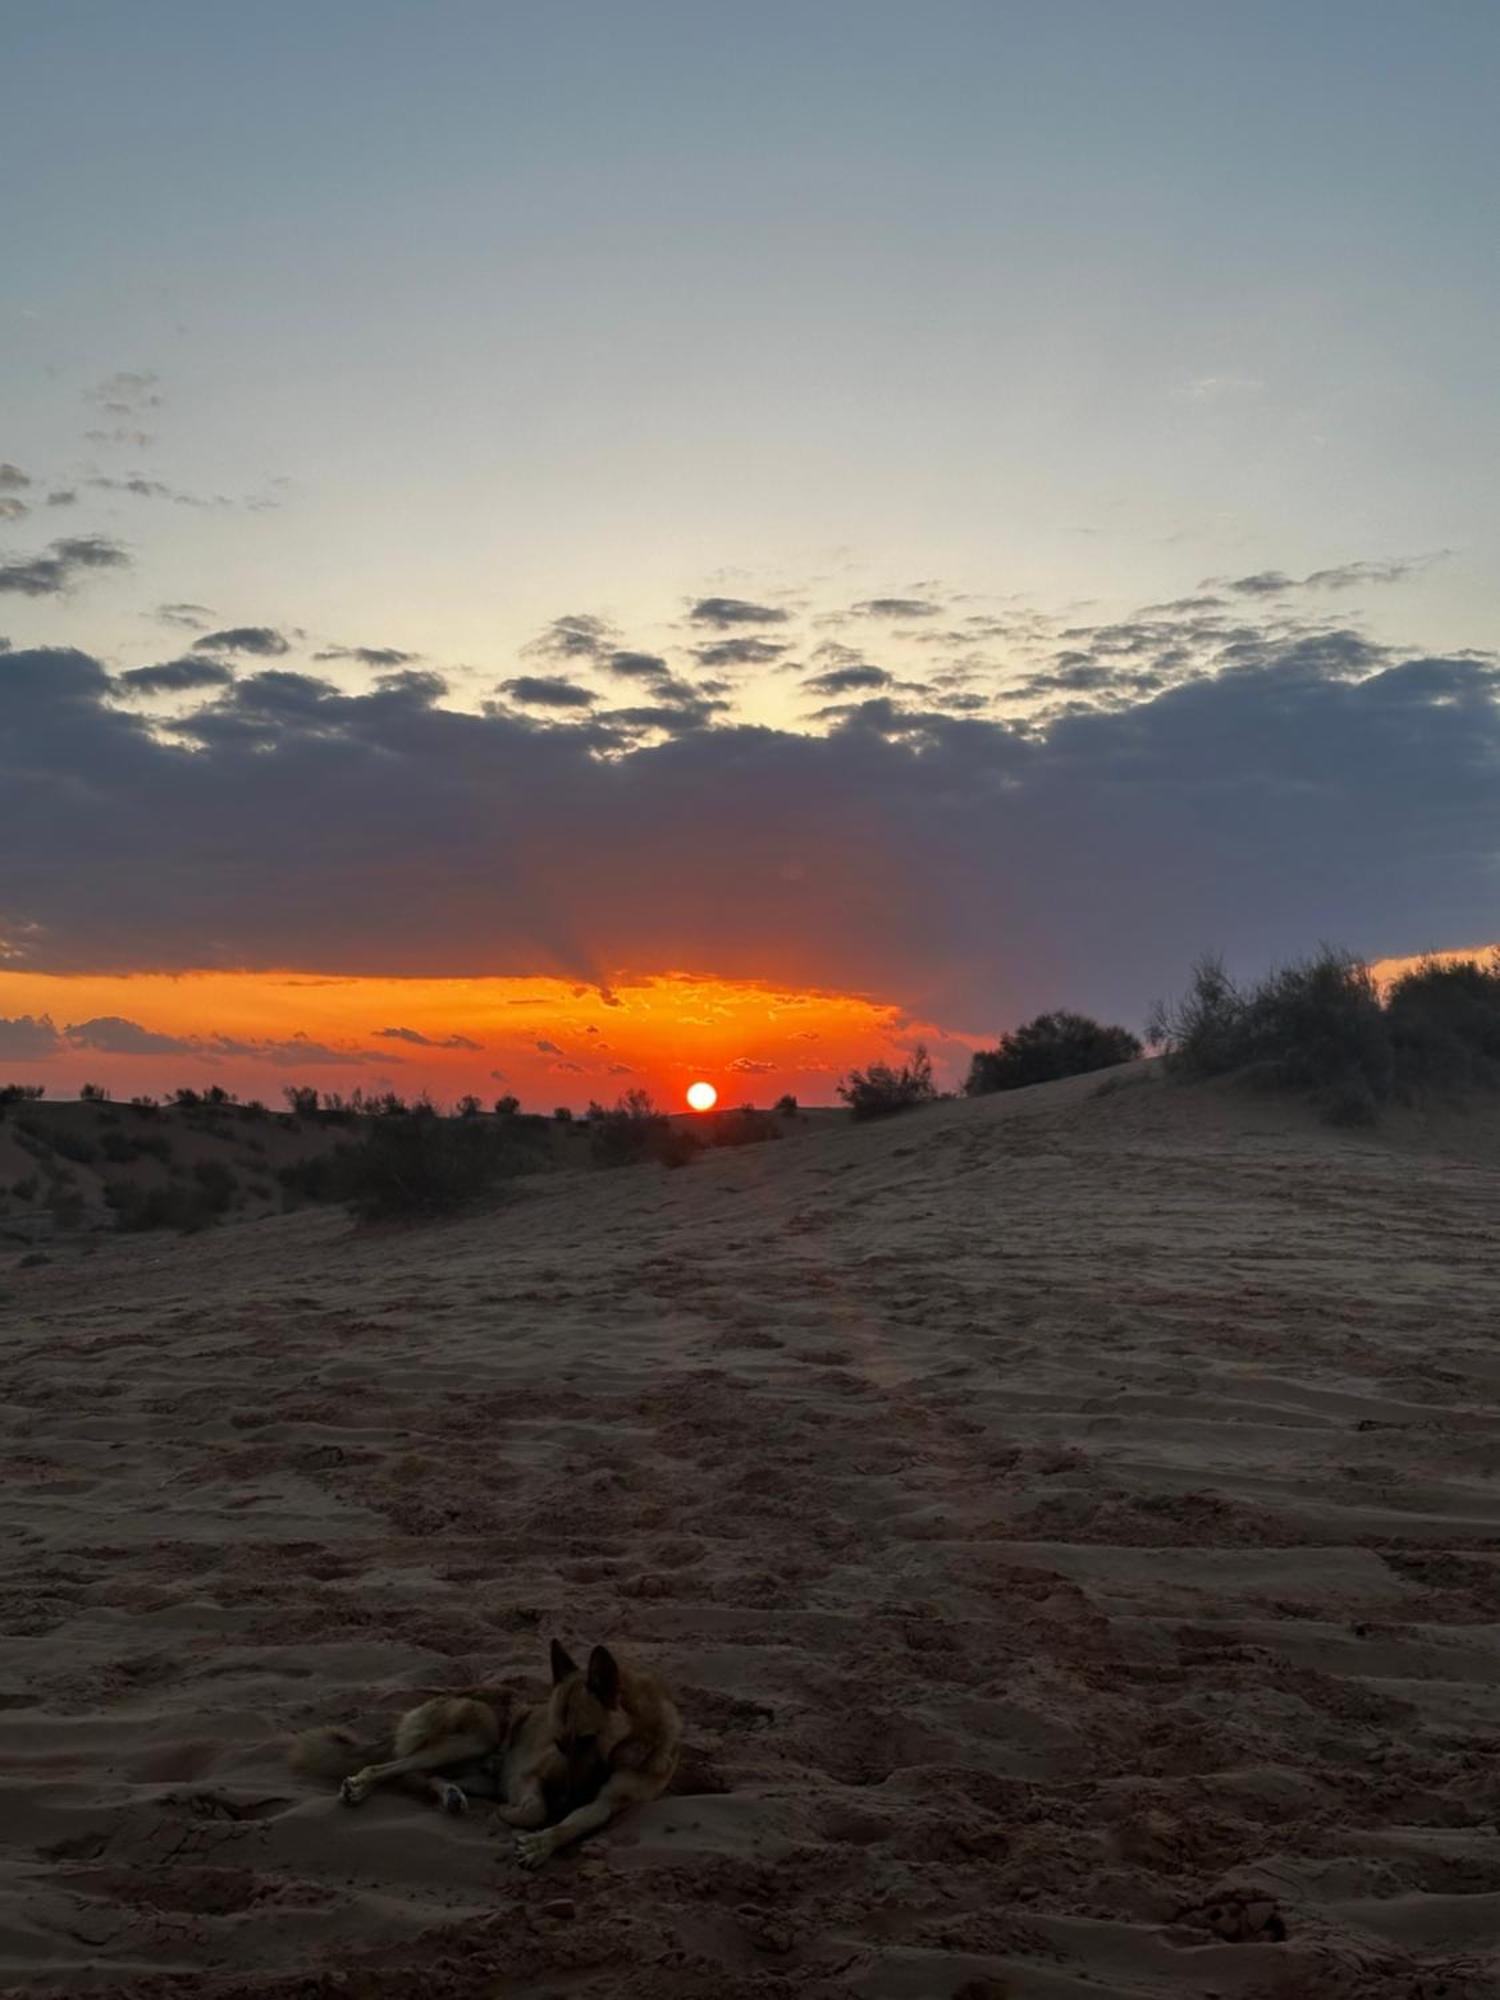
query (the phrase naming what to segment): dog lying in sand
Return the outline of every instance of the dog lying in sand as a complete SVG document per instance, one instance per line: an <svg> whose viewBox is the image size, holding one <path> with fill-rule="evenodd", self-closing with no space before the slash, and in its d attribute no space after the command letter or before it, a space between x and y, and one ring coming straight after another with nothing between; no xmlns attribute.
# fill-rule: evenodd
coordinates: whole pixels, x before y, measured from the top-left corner
<svg viewBox="0 0 1500 2000"><path fill-rule="evenodd" d="M495 1801L497 1817L517 1830L516 1849L521 1864L531 1869L633 1804L644 1803L664 1793L675 1770L681 1732L680 1718L662 1682L652 1673L620 1664L604 1646L594 1646L586 1668L580 1668L554 1638L549 1649L553 1687L547 1701L517 1707L508 1692L481 1690L429 1699L402 1716L390 1738L365 1743L345 1729L327 1728L303 1733L291 1746L290 1763L301 1775L337 1781L345 1805L360 1805L377 1786L394 1782L456 1814L467 1810L471 1796Z"/></svg>

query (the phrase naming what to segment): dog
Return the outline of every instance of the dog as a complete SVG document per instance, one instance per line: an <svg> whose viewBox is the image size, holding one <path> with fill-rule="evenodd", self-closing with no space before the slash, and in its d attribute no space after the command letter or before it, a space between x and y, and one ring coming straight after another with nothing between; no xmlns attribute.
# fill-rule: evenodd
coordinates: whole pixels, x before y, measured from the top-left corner
<svg viewBox="0 0 1500 2000"><path fill-rule="evenodd" d="M563 1819L520 1831L516 1838L517 1857L530 1870L632 1805L646 1803L665 1792L675 1772L681 1739L681 1719L661 1679L647 1671L620 1664L604 1645L594 1646L586 1668L580 1668L554 1637L549 1648L553 1687L546 1709L546 1728L554 1754L562 1758L569 1794L593 1783L595 1772L603 1774L591 1796L570 1807Z"/></svg>
<svg viewBox="0 0 1500 2000"><path fill-rule="evenodd" d="M531 1869L626 1808L661 1795L675 1771L681 1732L680 1718L661 1681L649 1672L622 1666L603 1645L593 1648L587 1669L580 1669L555 1638L549 1647L553 1689L545 1702L519 1706L510 1690L478 1690L430 1698L402 1716L391 1736L367 1742L340 1727L308 1731L292 1742L288 1761L300 1775L337 1782L345 1805L360 1805L378 1785L395 1784L456 1813L467 1812L471 1796L494 1802L498 1819L516 1830L520 1864Z"/></svg>

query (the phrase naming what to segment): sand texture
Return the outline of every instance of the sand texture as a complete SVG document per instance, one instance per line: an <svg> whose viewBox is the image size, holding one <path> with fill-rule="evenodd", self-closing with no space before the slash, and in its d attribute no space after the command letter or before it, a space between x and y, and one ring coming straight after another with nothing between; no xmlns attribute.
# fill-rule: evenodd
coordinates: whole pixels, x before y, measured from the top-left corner
<svg viewBox="0 0 1500 2000"><path fill-rule="evenodd" d="M677 1174L655 1168L538 1178L495 1213L430 1229L358 1232L329 1210L62 1252L45 1268L4 1268L0 1685L0 1986L131 1995L860 1996L860 2000L1098 2000L1102 1994L1292 2000L1478 2000L1500 1988L1500 1111L1342 1134L1270 1100L1172 1090L1147 1069L1101 1093L1098 1078L712 1156ZM351 1813L285 1771L287 1731L388 1716L424 1691L538 1676L552 1632L578 1647L600 1638L664 1673L683 1708L687 1746L676 1791L529 1878L481 1813L456 1822L392 1794Z"/></svg>

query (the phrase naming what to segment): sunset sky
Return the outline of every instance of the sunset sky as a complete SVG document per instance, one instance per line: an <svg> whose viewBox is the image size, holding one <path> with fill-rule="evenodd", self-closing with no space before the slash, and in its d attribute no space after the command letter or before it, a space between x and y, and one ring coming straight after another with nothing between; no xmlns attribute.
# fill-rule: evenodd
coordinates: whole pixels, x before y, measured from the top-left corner
<svg viewBox="0 0 1500 2000"><path fill-rule="evenodd" d="M0 67L6 213L0 348L0 1075L128 1092L212 1080L269 1097L291 1080L574 1104L640 1084L675 1102L697 1073L730 1098L829 1100L844 1068L927 1041L950 1082L976 1043L1044 1006L1072 1005L1135 1025L1206 948L1247 972L1327 939L1380 958L1500 937L1500 264L1499 10L1484 0L1261 0L1244 7L1109 0L543 5L53 0L7 13Z"/></svg>

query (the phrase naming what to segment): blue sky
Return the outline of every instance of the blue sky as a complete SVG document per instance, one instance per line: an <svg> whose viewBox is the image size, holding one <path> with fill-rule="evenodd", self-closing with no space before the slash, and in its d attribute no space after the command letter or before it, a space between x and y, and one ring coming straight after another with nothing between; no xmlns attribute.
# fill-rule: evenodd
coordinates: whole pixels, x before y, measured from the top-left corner
<svg viewBox="0 0 1500 2000"><path fill-rule="evenodd" d="M1135 1009L1198 949L1222 945L1252 961L1332 935L1378 955L1495 936L1500 320L1495 236L1500 9L1484 3L881 5L207 5L51 3L6 11L0 97L8 204L0 323L0 707L11 702L10 796L84 801L17 870L38 819L16 819L0 884L0 952L59 971L214 963L430 974L684 969L749 978L773 934L776 977L854 987L971 1025L1058 998ZM328 783L339 803L248 880L240 865L202 860L230 820L243 842ZM423 883L429 915L459 883L463 942L389 933L391 881ZM365 914L340 929L291 909L287 870L328 865L321 893ZM393 757L419 804L405 855L387 851ZM134 874L117 879L111 831L140 815ZM519 833L495 813L550 772ZM524 826L547 823L553 851L527 864Z"/></svg>
<svg viewBox="0 0 1500 2000"><path fill-rule="evenodd" d="M56 485L141 474L193 494L277 502L260 512L194 510L94 488L66 520L127 541L137 568L45 613L48 630L145 660L155 637L128 620L136 601L206 600L218 614L427 651L489 674L560 610L607 610L648 641L721 570L762 591L896 590L925 577L1058 609L1080 598L1115 608L1179 593L1204 575L1453 550L1441 569L1371 615L1446 645L1485 643L1493 628L1500 410L1494 241L1500 12L1488 5L1151 5L721 6L62 5L12 12L4 64L9 185L29 190L7 221L2 453ZM121 370L158 377L149 421L103 426L84 393ZM84 439L87 429L149 432L149 447ZM40 637L38 608L0 627Z"/></svg>

